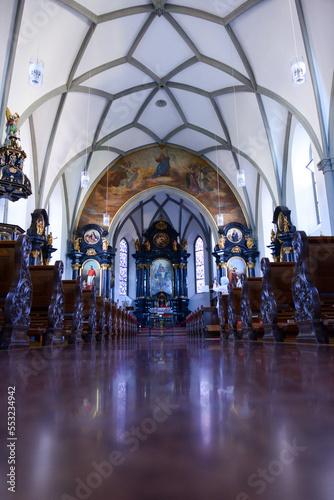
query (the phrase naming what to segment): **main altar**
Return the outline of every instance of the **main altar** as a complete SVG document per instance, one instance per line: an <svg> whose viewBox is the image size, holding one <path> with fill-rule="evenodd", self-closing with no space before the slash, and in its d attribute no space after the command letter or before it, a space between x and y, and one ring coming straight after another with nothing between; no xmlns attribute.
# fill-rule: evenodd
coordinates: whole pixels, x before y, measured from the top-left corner
<svg viewBox="0 0 334 500"><path fill-rule="evenodd" d="M172 326L183 322L189 312L188 306L187 263L189 255L187 251L187 243L184 239L180 244L178 232L167 222L161 216L159 221L154 222L143 234L141 240L137 239L135 243L136 252L133 256L136 262L136 290L135 315L139 323L149 326L154 326L154 321L163 320L165 325Z"/></svg>

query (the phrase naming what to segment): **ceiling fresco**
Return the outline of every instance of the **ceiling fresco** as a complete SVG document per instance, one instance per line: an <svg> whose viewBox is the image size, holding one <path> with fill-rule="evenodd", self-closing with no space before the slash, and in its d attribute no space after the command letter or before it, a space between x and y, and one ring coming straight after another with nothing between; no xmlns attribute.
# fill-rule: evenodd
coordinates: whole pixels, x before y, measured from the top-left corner
<svg viewBox="0 0 334 500"><path fill-rule="evenodd" d="M192 196L207 209L215 220L218 213L223 211L225 224L229 222L238 222L246 224L242 210L233 192L221 176L217 177L217 171L203 159L189 152L177 148L157 146L134 152L117 161L100 180L95 187L89 197L82 212L78 228L90 223L102 223L103 213L107 212L111 217L111 222L117 212L129 199L143 191L153 188L168 186L184 192Z"/></svg>

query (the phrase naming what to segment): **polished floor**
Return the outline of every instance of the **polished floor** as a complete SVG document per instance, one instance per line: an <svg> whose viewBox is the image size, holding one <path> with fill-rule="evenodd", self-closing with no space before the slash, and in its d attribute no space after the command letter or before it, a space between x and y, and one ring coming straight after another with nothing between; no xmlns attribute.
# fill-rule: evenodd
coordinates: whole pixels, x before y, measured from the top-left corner
<svg viewBox="0 0 334 500"><path fill-rule="evenodd" d="M70 346L54 350L39 348L24 352L0 352L0 429L1 433L0 466L0 498L26 500L104 500L330 500L334 498L334 346L250 343L221 343L217 341L177 341L154 339L123 342L107 347L85 345L80 349ZM8 439L7 418L7 393L10 386L15 386L16 422L15 439ZM15 494L8 490L9 459L15 458Z"/></svg>

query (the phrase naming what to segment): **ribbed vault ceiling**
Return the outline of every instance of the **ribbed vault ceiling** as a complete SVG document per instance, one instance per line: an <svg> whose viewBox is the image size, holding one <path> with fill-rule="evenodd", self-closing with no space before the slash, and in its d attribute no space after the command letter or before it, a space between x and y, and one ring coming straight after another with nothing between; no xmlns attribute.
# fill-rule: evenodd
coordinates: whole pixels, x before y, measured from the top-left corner
<svg viewBox="0 0 334 500"><path fill-rule="evenodd" d="M59 181L64 189L68 230L74 229L88 193L80 188L80 173L85 166L91 175L91 186L115 160L133 150L156 144L168 144L184 148L204 157L217 168L233 188L247 214L248 223L254 228L258 217L258 194L262 183L269 192L274 204L284 203L288 155L294 123L300 123L308 133L316 157L320 159L333 153L333 107L329 99L332 94L334 34L332 23L334 16L334 2L327 0L173 0L166 2L159 0L18 0L0 3L2 37L1 50L2 71L1 127L3 132L6 107L19 113L22 145L30 155L36 207L45 207ZM38 55L45 62L44 85L37 89L29 86L27 80L29 59ZM290 61L297 53L307 61L308 82L298 88L292 85ZM246 170L247 187L236 188L236 173L239 168ZM158 106L159 101L165 101L166 106Z"/></svg>

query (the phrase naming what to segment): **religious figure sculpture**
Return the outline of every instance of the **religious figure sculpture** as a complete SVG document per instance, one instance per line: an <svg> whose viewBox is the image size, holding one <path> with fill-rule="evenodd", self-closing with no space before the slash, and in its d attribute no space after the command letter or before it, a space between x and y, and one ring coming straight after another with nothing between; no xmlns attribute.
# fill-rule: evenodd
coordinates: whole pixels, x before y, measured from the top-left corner
<svg viewBox="0 0 334 500"><path fill-rule="evenodd" d="M221 235L218 241L218 245L219 249L223 249L225 248L225 244L226 238L224 235Z"/></svg>
<svg viewBox="0 0 334 500"><path fill-rule="evenodd" d="M102 249L104 250L108 250L108 248L109 244L107 239L108 238L104 237L102 239Z"/></svg>
<svg viewBox="0 0 334 500"><path fill-rule="evenodd" d="M183 251L187 251L187 245L188 247L187 240L183 239L182 244Z"/></svg>

